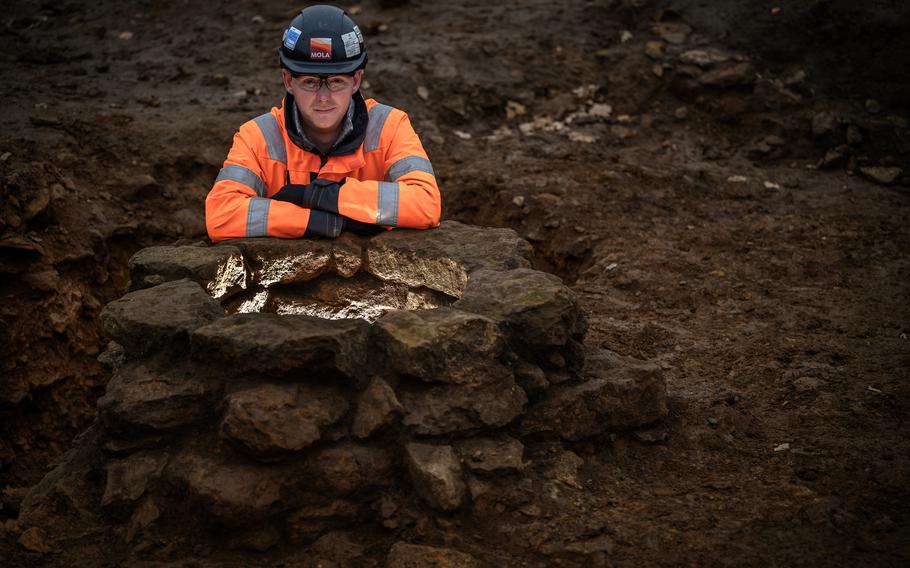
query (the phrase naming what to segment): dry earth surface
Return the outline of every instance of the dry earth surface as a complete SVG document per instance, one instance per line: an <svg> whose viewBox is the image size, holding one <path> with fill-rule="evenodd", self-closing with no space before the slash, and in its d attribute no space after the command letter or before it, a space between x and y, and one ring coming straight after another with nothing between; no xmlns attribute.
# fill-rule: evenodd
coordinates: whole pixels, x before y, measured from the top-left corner
<svg viewBox="0 0 910 568"><path fill-rule="evenodd" d="M445 218L514 229L534 245L536 267L559 275L578 292L590 324L587 344L660 363L668 376L671 418L650 432L530 450L531 462L560 483L559 499L478 519L466 516L432 518L392 534L372 526L351 529L344 538L368 543L358 563L382 564L396 539L463 550L485 564L726 565L907 565L910 561L910 443L908 437L910 342L910 246L908 33L910 10L902 2L625 0L554 2L370 2L349 7L368 38L367 95L407 110L428 149L443 192ZM15 521L22 497L92 421L110 373L95 360L104 347L98 313L128 288L127 259L142 247L204 238L203 201L239 125L281 101L275 51L283 28L301 6L290 2L30 2L6 7L0 26L0 95L0 281L3 355L0 370L0 563L8 565L114 565L194 554L230 564L227 554L160 543L135 551L94 539L43 555L46 544L21 534ZM339 553L326 543L319 550L279 551L302 562ZM244 563L274 565L281 556L250 557ZM406 565L407 552L399 546L388 562Z"/></svg>

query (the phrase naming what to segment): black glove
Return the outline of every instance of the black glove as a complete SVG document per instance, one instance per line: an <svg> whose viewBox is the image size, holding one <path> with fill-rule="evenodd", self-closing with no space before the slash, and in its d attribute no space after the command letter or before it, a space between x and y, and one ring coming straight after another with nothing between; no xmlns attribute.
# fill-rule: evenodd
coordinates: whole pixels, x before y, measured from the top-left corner
<svg viewBox="0 0 910 568"><path fill-rule="evenodd" d="M371 236L383 230L382 228L376 225L361 222L339 215L317 209L311 209L307 228L303 237L311 237L318 236L334 238L339 236L342 231L349 231L362 236Z"/></svg>
<svg viewBox="0 0 910 568"><path fill-rule="evenodd" d="M288 184L281 188L271 199L293 203L302 207L338 214L338 198L340 189L345 181L337 182L329 180L317 179L307 185L297 184Z"/></svg>
<svg viewBox="0 0 910 568"><path fill-rule="evenodd" d="M346 217L342 217L343 221L343 230L348 231L361 236L371 236L383 231L384 229L378 225L362 222L352 219Z"/></svg>

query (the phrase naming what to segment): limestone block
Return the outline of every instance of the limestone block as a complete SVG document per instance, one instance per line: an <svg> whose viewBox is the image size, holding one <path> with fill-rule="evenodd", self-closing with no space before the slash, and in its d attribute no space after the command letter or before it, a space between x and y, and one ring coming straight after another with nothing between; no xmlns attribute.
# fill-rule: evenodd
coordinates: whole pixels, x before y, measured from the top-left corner
<svg viewBox="0 0 910 568"><path fill-rule="evenodd" d="M225 366L227 371L233 373L254 373L282 377L297 381L312 377L361 378L368 372L367 361L368 352L366 343L370 325L360 320L330 320L304 315L281 315L266 313L247 313L228 316L196 330L192 339L194 359Z"/></svg>
<svg viewBox="0 0 910 568"><path fill-rule="evenodd" d="M492 268L507 269L530 266L529 260L532 250L529 244L510 229L482 229L447 220L439 228L426 231L395 230L380 234L371 240L367 249L367 271L381 279L404 283L410 286L424 286L447 294L454 297L461 297L469 273L480 268Z"/></svg>
<svg viewBox="0 0 910 568"><path fill-rule="evenodd" d="M219 300L246 289L248 275L239 249L232 246L219 245L214 247L202 246L160 246L145 248L136 253L129 261L132 290L151 287L165 282L183 279L189 279L199 284L212 297Z"/></svg>
<svg viewBox="0 0 910 568"><path fill-rule="evenodd" d="M395 311L388 313L376 322L375 329L379 344L386 354L392 368L399 373L420 379L427 382L440 382L473 386L482 384L499 383L511 379L511 371L500 362L503 350L503 343L496 323L489 318L450 308L438 308L433 310Z"/></svg>
<svg viewBox="0 0 910 568"><path fill-rule="evenodd" d="M586 322L574 292L566 286L556 276L524 268L507 271L483 270L473 273L462 298L452 306L486 316L507 326L517 341L526 347L541 348L565 346L573 339L580 340L586 331Z"/></svg>
<svg viewBox="0 0 910 568"><path fill-rule="evenodd" d="M132 358L140 357L156 349L173 347L182 348L187 345L190 333L197 328L224 316L224 312L220 305L214 300L196 283L187 279L182 279L129 293L105 306L100 315L105 333L121 345Z"/></svg>
<svg viewBox="0 0 910 568"><path fill-rule="evenodd" d="M209 403L213 394L211 386L189 370L175 368L163 373L144 365L134 365L120 368L108 384L106 394L98 400L98 407L102 419L107 426L120 431L133 431L144 432L169 430L190 424L203 416L208 410Z"/></svg>
<svg viewBox="0 0 910 568"><path fill-rule="evenodd" d="M405 410L403 424L411 429L416 435L440 435L484 428L501 427L511 422L523 413L527 400L525 392L512 381L475 388L457 385L422 386L410 386L399 389L399 397Z"/></svg>

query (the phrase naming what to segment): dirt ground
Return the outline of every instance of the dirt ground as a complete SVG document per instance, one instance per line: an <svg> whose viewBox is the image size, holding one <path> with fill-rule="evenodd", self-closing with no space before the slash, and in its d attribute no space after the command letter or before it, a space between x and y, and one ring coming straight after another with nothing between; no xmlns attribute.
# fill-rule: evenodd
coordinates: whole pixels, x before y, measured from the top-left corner
<svg viewBox="0 0 910 568"><path fill-rule="evenodd" d="M443 191L445 218L515 229L535 246L537 267L559 274L579 293L591 325L587 343L663 364L671 398L671 419L649 432L596 440L571 448L584 460L578 481L553 507L455 519L442 533L490 565L552 564L541 543L605 536L608 546L587 561L610 565L910 565L910 385L910 191L910 108L910 9L900 2L627 0L491 2L417 1L390 8L370 0L349 7L366 35L370 57L365 94L408 111L427 148ZM109 374L95 359L104 348L97 316L102 306L126 291L128 258L143 246L204 237L203 201L239 125L281 101L275 48L298 3L225 0L221 2L19 2L6 8L0 22L0 269L2 366L0 372L0 561L38 565L46 559L19 546L14 521L23 490L37 482L90 421ZM106 552L86 544L97 564L119 565L130 552Z"/></svg>

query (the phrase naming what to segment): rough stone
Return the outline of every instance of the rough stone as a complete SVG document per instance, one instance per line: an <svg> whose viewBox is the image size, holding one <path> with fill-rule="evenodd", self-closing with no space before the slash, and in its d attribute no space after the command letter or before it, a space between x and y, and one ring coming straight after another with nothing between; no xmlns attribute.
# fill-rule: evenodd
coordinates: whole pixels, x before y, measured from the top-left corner
<svg viewBox="0 0 910 568"><path fill-rule="evenodd" d="M123 365L126 361L126 353L123 346L113 341L109 341L105 350L98 357L99 363L106 368L112 370L116 369Z"/></svg>
<svg viewBox="0 0 910 568"><path fill-rule="evenodd" d="M253 527L244 529L233 535L227 537L227 544L230 549L249 550L259 552L263 552L271 548L280 542L282 535L282 531L272 523L264 523Z"/></svg>
<svg viewBox="0 0 910 568"><path fill-rule="evenodd" d="M221 434L227 439L237 443L257 456L268 456L302 450L320 439L324 428L336 422L347 412L348 402L342 391L334 387L310 385L278 385L266 384L234 392L227 396L225 402L226 410L221 426Z"/></svg>
<svg viewBox="0 0 910 568"><path fill-rule="evenodd" d="M277 467L263 467L225 462L212 456L205 456L192 453L178 455L166 469L166 474L177 486L185 488L187 496L202 509L203 517L228 526L249 526L279 512L293 508L297 503L286 498L288 490L295 478L293 472Z"/></svg>
<svg viewBox="0 0 910 568"><path fill-rule="evenodd" d="M335 240L309 239L282 239L274 238L225 241L241 250L251 270L252 279L259 287L266 288L311 280L327 272L333 272L346 277L353 276L362 266L362 249L357 237L347 235Z"/></svg>
<svg viewBox="0 0 910 568"><path fill-rule="evenodd" d="M109 462L106 467L106 483L101 505L107 508L117 508L127 506L141 498L145 493L150 483L154 481L163 471L166 461L166 457L158 454L138 453L124 459Z"/></svg>
<svg viewBox="0 0 910 568"><path fill-rule="evenodd" d="M568 440L577 440L612 430L629 430L647 425L667 416L666 386L659 366L621 357L608 351L602 350L594 354L589 354L584 374L587 380L583 384L552 387L548 392L548 398L530 408L522 425L523 433L554 432Z"/></svg>
<svg viewBox="0 0 910 568"><path fill-rule="evenodd" d="M394 391L386 382L378 378L374 378L361 395L358 403L351 430L354 435L359 438L367 438L385 426L391 423L403 414L403 408Z"/></svg>
<svg viewBox="0 0 910 568"><path fill-rule="evenodd" d="M388 451L382 448L348 442L337 445L318 449L308 456L303 465L300 477L307 490L321 496L344 497L359 493L363 493L388 487L394 480L393 461Z"/></svg>
<svg viewBox="0 0 910 568"><path fill-rule="evenodd" d="M706 71L698 80L701 84L706 86L726 88L754 84L756 80L756 76L755 71L751 64L746 62L742 62Z"/></svg>
<svg viewBox="0 0 910 568"><path fill-rule="evenodd" d="M457 442L456 446L464 464L474 473L496 475L516 473L524 469L523 455L524 447L521 442L508 436L502 436L495 438L473 438Z"/></svg>
<svg viewBox="0 0 910 568"><path fill-rule="evenodd" d="M476 388L454 385L426 386L413 386L399 390L399 397L405 409L403 424L417 435L437 435L454 433L484 428L501 427L511 422L523 412L528 400L525 392L512 381Z"/></svg>
<svg viewBox="0 0 910 568"><path fill-rule="evenodd" d="M686 51L679 55L679 60L685 64L696 65L703 68L711 67L717 64L729 61L732 57L731 55L714 48L708 48L704 49L695 49Z"/></svg>
<svg viewBox="0 0 910 568"><path fill-rule="evenodd" d="M362 377L366 370L368 323L358 320L329 320L303 315L280 315L264 313L233 314L196 330L192 338L194 358L227 366L230 372L255 373L288 378L299 381L309 377L334 377L355 378Z"/></svg>
<svg viewBox="0 0 910 568"><path fill-rule="evenodd" d="M584 464L584 460L574 452L566 450L559 453L547 464L546 475L551 479L562 483L576 489L584 489L578 479L578 471Z"/></svg>
<svg viewBox="0 0 910 568"><path fill-rule="evenodd" d="M232 246L217 245L212 247L204 246L161 246L145 248L136 253L129 261L132 289L141 289L174 280L189 279L203 287L209 295L216 299L227 297L246 288L248 275L239 249Z"/></svg>
<svg viewBox="0 0 910 568"><path fill-rule="evenodd" d="M510 229L488 229L478 231L473 227L453 221L444 221L438 229L420 232L419 238L414 238L415 231L401 229L384 233L372 239L368 248L366 270L380 279L403 283L413 287L422 286L459 298L467 282L469 273L480 268L510 269L530 266L529 259L532 253L530 245Z"/></svg>
<svg viewBox="0 0 910 568"><path fill-rule="evenodd" d="M499 362L503 349L503 343L496 323L491 319L471 313L449 308L439 308L434 310L396 311L387 314L376 322L375 327L381 347L387 355L391 367L399 373L420 379L427 382L440 382L473 386L482 384L497 383L510 379L511 372Z"/></svg>
<svg viewBox="0 0 910 568"><path fill-rule="evenodd" d="M548 388L550 384L543 370L537 365L532 364L520 359L513 363L513 372L517 384L529 394L532 395L543 392Z"/></svg>
<svg viewBox="0 0 910 568"><path fill-rule="evenodd" d="M507 326L519 343L529 348L565 346L572 339L582 339L586 330L586 322L574 293L555 276L530 269L517 269L505 272L484 270L473 273L463 296L453 307L484 315Z"/></svg>
<svg viewBox="0 0 910 568"><path fill-rule="evenodd" d="M305 506L290 513L286 521L285 530L289 543L296 545L312 542L328 530L340 528L355 522L361 517L363 508L359 503L352 501L337 499L325 504Z"/></svg>
<svg viewBox="0 0 910 568"><path fill-rule="evenodd" d="M118 430L158 431L169 430L192 423L204 415L213 392L208 384L184 369L172 369L163 373L145 366L121 367L108 384L106 394L98 400L99 413L106 424Z"/></svg>
<svg viewBox="0 0 910 568"><path fill-rule="evenodd" d="M99 527L102 523L99 507L99 484L101 480L95 465L99 460L98 446L101 439L102 428L97 421L73 440L73 447L56 460L57 466L28 491L22 502L18 519L18 526L25 530L32 527L39 527L54 540L58 541L83 534L87 531Z"/></svg>
<svg viewBox="0 0 910 568"><path fill-rule="evenodd" d="M811 128L812 136L817 139L824 139L832 137L837 130L840 122L837 116L829 112L824 111L816 114L812 117Z"/></svg>
<svg viewBox="0 0 910 568"><path fill-rule="evenodd" d="M188 343L190 332L225 315L220 305L214 300L196 283L187 279L182 279L129 293L121 298L110 303L103 309L100 316L105 332L124 347L131 357L139 357L158 348L175 347L179 348Z"/></svg>
<svg viewBox="0 0 910 568"><path fill-rule="evenodd" d="M134 541L138 535L139 535L154 523L160 516L160 510L153 497L147 495L135 509L127 524L127 531L126 540L130 542Z"/></svg>
<svg viewBox="0 0 910 568"><path fill-rule="evenodd" d="M903 171L901 168L895 167L887 167L876 166L872 167L863 167L859 168L860 173L869 180L882 185L891 185L902 175Z"/></svg>
<svg viewBox="0 0 910 568"><path fill-rule="evenodd" d="M252 280L258 287L267 288L274 286L306 281L314 279L330 268L332 253L332 241L317 239L290 239L268 238L231 241L226 241L241 249L244 257L250 266Z"/></svg>
<svg viewBox="0 0 910 568"><path fill-rule="evenodd" d="M36 527L32 527L24 530L18 541L21 546L28 551L43 554L51 552L52 548L47 535L41 528Z"/></svg>
<svg viewBox="0 0 910 568"><path fill-rule="evenodd" d="M447 548L434 547L397 542L392 546L386 561L386 568L476 568L481 566L474 557L466 553Z"/></svg>
<svg viewBox="0 0 910 568"><path fill-rule="evenodd" d="M462 505L466 494L466 488L460 463L456 454L451 446L438 446L414 442L405 446L406 461L415 489L420 497L432 507L442 511L454 511Z"/></svg>
<svg viewBox="0 0 910 568"><path fill-rule="evenodd" d="M400 309L428 309L450 304L454 299L447 295L424 288L410 288L404 284L383 281L365 273L349 278L333 275L325 275L314 281L299 286L281 287L258 291L239 302L232 302L229 311L236 305L236 312L266 312L284 315L306 315L329 319L362 319L372 323L389 311Z"/></svg>
<svg viewBox="0 0 910 568"><path fill-rule="evenodd" d="M321 536L310 546L311 558L314 556L318 559L324 559L337 563L338 566L346 566L359 565L355 563L359 558L363 557L366 551L364 547L358 543L341 531L332 531Z"/></svg>

